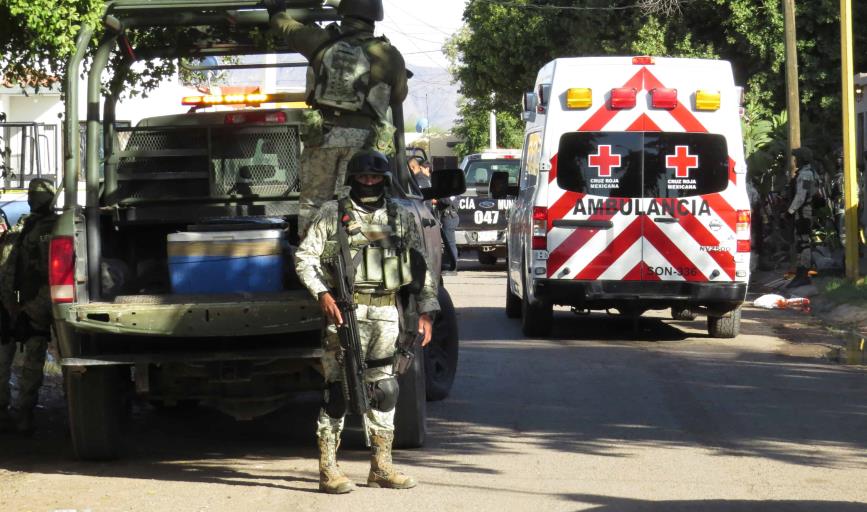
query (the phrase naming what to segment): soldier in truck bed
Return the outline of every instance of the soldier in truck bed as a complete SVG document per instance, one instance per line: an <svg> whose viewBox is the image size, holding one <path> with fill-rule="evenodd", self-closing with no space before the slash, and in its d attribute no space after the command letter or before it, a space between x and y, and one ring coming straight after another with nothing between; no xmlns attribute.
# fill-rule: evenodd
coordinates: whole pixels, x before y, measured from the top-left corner
<svg viewBox="0 0 867 512"><path fill-rule="evenodd" d="M342 22L324 28L300 23L283 11L279 0L274 0L270 22L273 29L283 36L288 45L308 59L307 101L314 109L306 113L307 121L302 133L304 148L301 160L299 219L299 233L302 239L313 216L322 203L332 198L343 183L348 159L360 148L370 148L390 156L394 155L393 137L395 130L392 119L391 106L401 104L407 96L407 74L403 56L385 37L374 37L374 22L383 20L382 0L342 0L337 8Z"/></svg>

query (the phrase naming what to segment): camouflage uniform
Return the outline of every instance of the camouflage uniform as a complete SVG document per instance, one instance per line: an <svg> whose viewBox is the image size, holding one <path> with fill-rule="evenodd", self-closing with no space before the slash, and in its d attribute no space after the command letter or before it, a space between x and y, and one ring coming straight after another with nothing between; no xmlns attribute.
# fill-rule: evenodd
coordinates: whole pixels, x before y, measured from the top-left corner
<svg viewBox="0 0 867 512"><path fill-rule="evenodd" d="M356 314L363 355L366 360L386 359L394 355L399 333L399 312L394 303L394 294L384 296L382 286L365 281L363 272L357 272L355 290L357 307ZM333 278L321 261L340 250L336 239L338 226L338 201L329 201L322 206L312 222L308 233L296 253L296 271L301 281L315 298L333 289ZM380 240L383 247L389 247L391 230L387 205L367 212L352 201L352 209L361 227L361 233L349 237L350 253L354 261L359 251L371 241ZM335 325L331 324L325 330L323 342L324 354L321 360L323 375L327 384L343 381L343 371L338 358L341 351ZM392 203L393 210L397 213L394 225L407 247L424 253L420 229L414 217L398 204ZM384 436L388 438L388 452L390 465L390 443L393 438L395 409L385 412L372 409L367 416L368 427L374 444ZM317 436L320 442L320 449L324 454L323 443L330 441L338 444L344 424L344 417L331 417L323 406L317 420ZM432 313L439 310L436 281L429 269L425 274L425 282L417 297L419 313ZM392 365L387 365L368 369L365 378L367 382L374 382L392 377ZM375 304L381 297L386 297L380 305ZM359 299L365 295L373 298L369 300ZM336 462L331 460L332 467L336 468ZM337 449L331 449L332 457Z"/></svg>
<svg viewBox="0 0 867 512"><path fill-rule="evenodd" d="M812 225L813 219L812 202L817 186L815 172L811 164L807 163L809 159L809 151L802 148L795 153L798 160L799 168L795 178L795 193L787 212L795 217L795 242L798 253L796 276L789 284L790 288L811 283L808 274L808 270L812 264Z"/></svg>
<svg viewBox="0 0 867 512"><path fill-rule="evenodd" d="M0 298L10 321L12 338L9 343L0 344L0 411L6 411L11 404L10 377L17 344L23 347L23 360L16 408L20 413L19 430L29 430L32 426L32 412L38 401L38 393L43 380L43 370L48 343L50 339L51 307L48 279L48 241L57 218L50 208L55 189L47 180L32 180L28 196L32 213L22 217L12 229L4 235L0 249ZM33 199L41 195L41 199Z"/></svg>
<svg viewBox="0 0 867 512"><path fill-rule="evenodd" d="M284 12L273 14L270 21L272 28L284 38L290 49L297 51L311 62L307 80L308 103L316 109L308 113L308 121L302 133L304 148L301 159L299 211L299 232L303 237L314 214L323 203L341 193L348 160L359 148L372 147L390 156L394 154L391 106L402 104L408 93L405 64L402 55L385 38L373 36L373 22L352 17L343 19L339 27L332 25L327 28L302 24ZM360 46L369 65L369 73L362 77L368 90L360 108L354 111L320 103L317 79L324 65L323 57L331 46L339 42Z"/></svg>

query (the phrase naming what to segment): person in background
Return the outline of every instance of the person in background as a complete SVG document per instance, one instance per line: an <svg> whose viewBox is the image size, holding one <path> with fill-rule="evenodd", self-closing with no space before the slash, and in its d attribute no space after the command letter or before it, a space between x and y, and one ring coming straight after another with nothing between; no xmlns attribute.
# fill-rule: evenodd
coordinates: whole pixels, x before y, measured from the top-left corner
<svg viewBox="0 0 867 512"><path fill-rule="evenodd" d="M433 200L433 204L436 215L442 227L443 241L452 257L453 267L447 270L453 271L457 271L458 252L456 244L455 232L459 222L458 212L454 204L455 197L444 197ZM426 162L429 170L430 164Z"/></svg>
<svg viewBox="0 0 867 512"><path fill-rule="evenodd" d="M809 276L808 271L812 263L812 233L813 212L812 201L816 191L816 174L812 165L812 152L806 147L796 149L792 152L796 162L797 172L795 176L794 195L787 212L795 217L795 242L798 255L796 272L794 277L787 287L793 288L808 285L812 282Z"/></svg>

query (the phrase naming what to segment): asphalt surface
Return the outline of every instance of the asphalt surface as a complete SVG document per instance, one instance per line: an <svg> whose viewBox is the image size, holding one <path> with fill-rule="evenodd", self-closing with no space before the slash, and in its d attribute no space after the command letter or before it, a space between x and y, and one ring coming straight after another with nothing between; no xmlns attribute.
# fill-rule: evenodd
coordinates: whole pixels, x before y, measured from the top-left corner
<svg viewBox="0 0 867 512"><path fill-rule="evenodd" d="M412 491L364 489L339 497L318 494L312 422L316 407L313 400L255 422L237 423L209 410L161 412L141 403L126 426L126 458L116 462L96 464L72 461L61 397L48 398L39 411L40 430L30 439L0 438L0 511L84 510L412 510L523 511L527 510L658 511L781 511L842 512L867 510L867 378L863 367L841 366L824 358L836 338L798 312L747 310L739 339L726 341L707 338L703 316L692 322L671 321L662 311L642 321L636 336L630 322L602 314L581 318L564 309L556 312L553 337L543 340L523 339L519 321L506 319L503 311L505 278L503 268L483 268L463 262L470 269L445 279L460 315L461 344L460 367L451 397L429 405L429 437L426 449L396 452L397 465L422 483ZM368 466L365 451L357 447L341 450L342 468L359 483L365 480Z"/></svg>

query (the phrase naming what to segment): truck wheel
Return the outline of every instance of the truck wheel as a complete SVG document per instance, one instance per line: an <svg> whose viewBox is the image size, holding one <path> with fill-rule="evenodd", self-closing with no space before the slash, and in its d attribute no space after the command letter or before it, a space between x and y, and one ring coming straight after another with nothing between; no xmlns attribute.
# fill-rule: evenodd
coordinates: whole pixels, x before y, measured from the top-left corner
<svg viewBox="0 0 867 512"><path fill-rule="evenodd" d="M676 320L691 321L696 319L697 315L694 311L688 308L682 307L671 307L671 313L672 319Z"/></svg>
<svg viewBox="0 0 867 512"><path fill-rule="evenodd" d="M399 378L399 395L395 418L395 439L394 444L396 448L418 448L424 445L426 434L426 398L423 353L420 348L416 352L416 356L410 369Z"/></svg>
<svg viewBox="0 0 867 512"><path fill-rule="evenodd" d="M521 303L522 327L522 331L525 336L532 337L545 337L550 335L553 321L553 305L546 302L539 302L535 304L531 304L527 296L527 285L525 279L523 290L523 295Z"/></svg>
<svg viewBox="0 0 867 512"><path fill-rule="evenodd" d="M121 376L126 367L114 366L90 366L81 371L65 369L64 374L68 406L69 422L74 454L76 458L86 460L110 460L118 457L120 443L119 425L122 408L122 398L121 393L122 385Z"/></svg>
<svg viewBox="0 0 867 512"><path fill-rule="evenodd" d="M522 310L522 301L520 297L512 293L510 286L508 274L507 271L506 284L506 304L505 309L507 318L520 318Z"/></svg>
<svg viewBox="0 0 867 512"><path fill-rule="evenodd" d="M424 350L424 354L426 389L426 398L430 401L437 401L445 399L449 394L455 378L459 356L459 337L457 321L453 303L448 293L444 288L440 287L438 294L438 299L440 306L440 311L437 315L433 330L432 340Z"/></svg>
<svg viewBox="0 0 867 512"><path fill-rule="evenodd" d="M708 331L710 336L716 338L722 338L729 339L737 337L740 331L742 307L738 307L737 309L722 316L716 316L708 315L707 319L708 325Z"/></svg>
<svg viewBox="0 0 867 512"><path fill-rule="evenodd" d="M496 264L497 260L497 255L493 252L478 252L478 260L480 264L487 265L492 265Z"/></svg>

